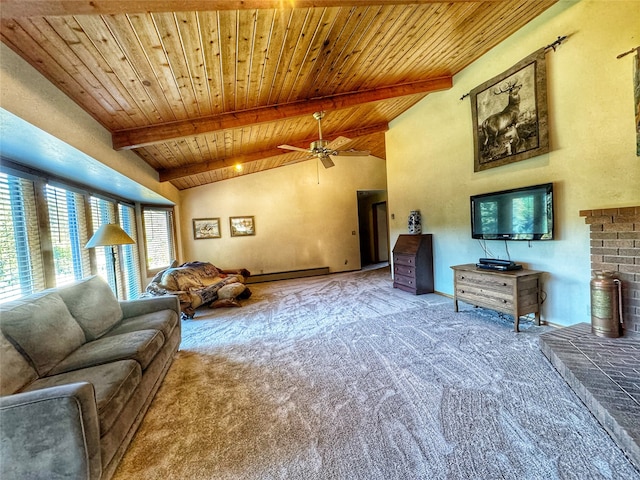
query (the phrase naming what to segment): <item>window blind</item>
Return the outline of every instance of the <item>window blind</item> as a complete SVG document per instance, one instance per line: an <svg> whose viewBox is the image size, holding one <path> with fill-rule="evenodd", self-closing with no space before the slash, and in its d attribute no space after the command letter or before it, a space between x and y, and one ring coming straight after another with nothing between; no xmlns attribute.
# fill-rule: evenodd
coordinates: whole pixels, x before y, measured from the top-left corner
<svg viewBox="0 0 640 480"><path fill-rule="evenodd" d="M143 215L145 234L145 241L147 260L147 266L149 270L157 270L168 267L171 263L174 256L173 233L173 214L171 210L144 208Z"/></svg>
<svg viewBox="0 0 640 480"><path fill-rule="evenodd" d="M80 194L58 187L46 185L45 190L48 208L51 240L53 252L56 282L57 286L65 285L89 275L90 271L90 259L89 252L84 247L88 239L86 225L86 217L83 198Z"/></svg>
<svg viewBox="0 0 640 480"><path fill-rule="evenodd" d="M133 299L138 298L142 290L139 264L138 243L138 238L135 220L135 211L133 207L122 204L117 205L119 209L120 225L123 229L136 243L132 245L121 245L123 271L124 289L125 299Z"/></svg>
<svg viewBox="0 0 640 480"><path fill-rule="evenodd" d="M36 210L34 187L31 181L11 175L0 173L0 302L7 301L45 289L44 270L40 248L40 242Z"/></svg>
<svg viewBox="0 0 640 480"><path fill-rule="evenodd" d="M97 231L102 224L111 223L115 223L115 203L93 196L89 198L93 228L92 236ZM106 247L95 247L96 266L98 274L106 280L114 291L116 291L116 280L114 276L112 264L112 251L110 246Z"/></svg>

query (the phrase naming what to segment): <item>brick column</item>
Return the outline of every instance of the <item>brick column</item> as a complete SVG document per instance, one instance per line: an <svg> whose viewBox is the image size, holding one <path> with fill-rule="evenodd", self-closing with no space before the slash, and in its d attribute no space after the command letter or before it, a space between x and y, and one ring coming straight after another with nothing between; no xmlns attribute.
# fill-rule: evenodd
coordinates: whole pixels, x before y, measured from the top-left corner
<svg viewBox="0 0 640 480"><path fill-rule="evenodd" d="M590 225L591 263L591 270L606 270L616 272L616 276L622 281L623 299L623 315L625 327L628 331L640 332L640 206L631 207L589 210L580 210L580 216L585 217L585 223Z"/></svg>

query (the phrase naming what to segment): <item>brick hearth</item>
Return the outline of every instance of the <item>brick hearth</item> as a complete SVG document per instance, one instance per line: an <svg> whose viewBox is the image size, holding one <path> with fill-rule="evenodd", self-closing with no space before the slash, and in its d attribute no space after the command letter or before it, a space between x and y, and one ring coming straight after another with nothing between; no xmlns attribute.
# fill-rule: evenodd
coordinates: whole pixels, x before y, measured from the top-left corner
<svg viewBox="0 0 640 480"><path fill-rule="evenodd" d="M624 330L621 338L602 338L591 333L591 324L583 323L545 333L540 338L540 347L543 353L625 453L640 471L640 206L632 207L590 210L579 212L590 226L591 252L591 269L613 271L622 284Z"/></svg>
<svg viewBox="0 0 640 480"><path fill-rule="evenodd" d="M582 323L542 334L540 338L540 347L542 351L556 369L600 423L629 458L636 468L640 471L640 335L633 333L615 339L598 337L592 334L590 324Z"/></svg>

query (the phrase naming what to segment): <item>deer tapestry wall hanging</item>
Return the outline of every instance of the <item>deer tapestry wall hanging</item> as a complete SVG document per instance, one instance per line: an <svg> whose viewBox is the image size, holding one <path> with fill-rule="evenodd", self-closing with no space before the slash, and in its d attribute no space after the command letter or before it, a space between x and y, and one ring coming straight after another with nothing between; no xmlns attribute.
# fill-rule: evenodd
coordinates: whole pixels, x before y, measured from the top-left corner
<svg viewBox="0 0 640 480"><path fill-rule="evenodd" d="M534 157L549 151L547 113L545 47L522 60L507 71L478 86L470 92L473 124L474 150L474 171L480 171Z"/></svg>
<svg viewBox="0 0 640 480"><path fill-rule="evenodd" d="M635 112L636 134L637 132L636 141L636 153L640 158L640 47L636 47L636 55L634 59L634 88Z"/></svg>

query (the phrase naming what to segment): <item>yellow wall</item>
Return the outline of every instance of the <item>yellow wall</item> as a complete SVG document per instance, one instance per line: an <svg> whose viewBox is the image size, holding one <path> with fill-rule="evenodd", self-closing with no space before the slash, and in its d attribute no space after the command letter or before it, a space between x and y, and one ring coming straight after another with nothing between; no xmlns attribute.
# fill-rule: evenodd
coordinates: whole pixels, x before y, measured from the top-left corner
<svg viewBox="0 0 640 480"><path fill-rule="evenodd" d="M544 287L548 297L543 306L543 318L555 324L570 324L590 320L589 305L590 258L589 249L589 228L578 214L581 209L640 205L640 158L636 157L635 146L632 70L632 54L619 60L615 56L640 44L640 2L636 1L562 1L456 76L451 90L430 95L392 123L386 137L389 214L395 214L395 220L390 220L391 244L406 230L406 219L410 210L421 209L424 232L434 233L435 289L453 295L452 265L475 262L486 255L477 241L470 238L469 195L547 182L554 182L557 240L545 242L508 242L512 260L549 273L545 278ZM503 72L538 48L550 44L561 34L569 38L555 51L546 54L550 136L550 153L509 165L474 173L471 111L469 97L461 102L460 97L478 85ZM496 256L507 258L503 241L490 241L486 243Z"/></svg>
<svg viewBox="0 0 640 480"><path fill-rule="evenodd" d="M386 190L385 161L374 157L335 158L335 167L325 169L314 160L181 191L181 202L184 259L209 261L221 268L245 267L255 274L295 270L329 266L331 273L361 268L358 229L357 190ZM192 218L221 218L222 237L218 239L193 239ZM229 237L229 216L255 216L256 236Z"/></svg>

